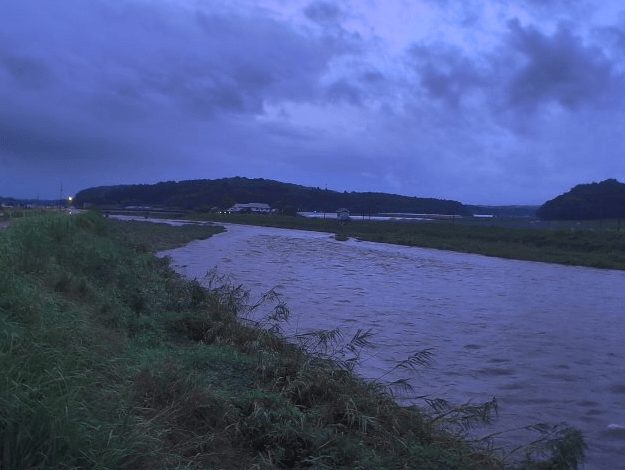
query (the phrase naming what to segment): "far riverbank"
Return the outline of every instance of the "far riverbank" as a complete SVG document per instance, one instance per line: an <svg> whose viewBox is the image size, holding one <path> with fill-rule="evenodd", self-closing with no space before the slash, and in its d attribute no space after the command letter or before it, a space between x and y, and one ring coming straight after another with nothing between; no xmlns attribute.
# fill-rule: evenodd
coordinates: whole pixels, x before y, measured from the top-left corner
<svg viewBox="0 0 625 470"><path fill-rule="evenodd" d="M344 223L331 219L279 216L187 213L185 218L208 221L316 231L334 233L337 240L353 239L438 249L520 260L534 261L608 269L625 270L625 232L620 230L619 221L599 221L577 222L565 221L545 223L522 219L512 221L500 219L460 219L429 221L372 221L362 220Z"/></svg>

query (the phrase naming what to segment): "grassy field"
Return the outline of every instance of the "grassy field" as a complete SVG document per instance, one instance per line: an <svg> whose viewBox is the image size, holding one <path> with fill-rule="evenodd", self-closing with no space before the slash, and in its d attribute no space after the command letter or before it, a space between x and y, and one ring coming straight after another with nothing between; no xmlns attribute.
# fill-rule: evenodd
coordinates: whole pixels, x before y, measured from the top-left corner
<svg viewBox="0 0 625 470"><path fill-rule="evenodd" d="M358 220L341 225L334 219L317 219L298 217L282 217L246 215L213 215L210 220L234 223L240 223L336 233L337 239L344 240L351 237L362 240L455 251L514 259L624 270L625 266L625 229L620 231L620 221L587 221L583 222L569 221L541 222L519 219L462 219L427 222L372 221Z"/></svg>
<svg viewBox="0 0 625 470"><path fill-rule="evenodd" d="M75 216L49 214L13 220L10 229L0 231L0 470L35 469L427 469L574 469L584 453L581 433L567 428L538 428L544 435L516 457L539 456L539 460L512 463L488 449L488 442L468 442L463 431L493 417L497 402L457 407L433 399L430 408L400 407L392 398L392 390L407 383L364 382L350 372L369 340L367 331L343 340L338 332L322 332L284 341L279 324L288 316L288 307L271 291L260 299L250 299L246 291L215 276L207 288L179 277L153 252L216 233L215 227L181 227L107 220L91 212ZM428 351L420 351L397 367L424 367L430 358Z"/></svg>

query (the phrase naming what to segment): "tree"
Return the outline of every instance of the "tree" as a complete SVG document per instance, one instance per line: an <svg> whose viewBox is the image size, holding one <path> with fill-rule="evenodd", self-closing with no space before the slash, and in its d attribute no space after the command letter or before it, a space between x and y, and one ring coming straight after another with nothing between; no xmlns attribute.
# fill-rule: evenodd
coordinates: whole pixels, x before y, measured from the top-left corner
<svg viewBox="0 0 625 470"><path fill-rule="evenodd" d="M221 201L218 206L220 209L225 210L229 209L235 205L236 201L230 197L229 196L225 196Z"/></svg>

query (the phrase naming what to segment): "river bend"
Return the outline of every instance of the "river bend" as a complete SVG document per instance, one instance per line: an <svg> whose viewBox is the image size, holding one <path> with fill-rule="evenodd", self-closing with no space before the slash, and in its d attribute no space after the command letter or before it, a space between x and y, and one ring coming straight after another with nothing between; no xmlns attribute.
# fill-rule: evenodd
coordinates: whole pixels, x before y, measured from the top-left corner
<svg viewBox="0 0 625 470"><path fill-rule="evenodd" d="M589 446L585 470L625 470L625 432L610 425L625 425L625 272L510 260L475 255L349 240L343 243L324 233L235 225L227 225L227 232L161 254L171 257L173 267L185 275L200 280L213 268L249 288L255 297L273 288L281 294L293 313L286 330L287 334L340 327L347 339L359 328L373 330L376 347L358 371L366 377L377 378L417 350L433 348L436 364L411 374L406 369L388 379L409 378L417 394L438 397L457 403L479 403L497 397L500 414L492 430L514 429L541 422L563 422L582 430ZM514 431L501 441L517 438Z"/></svg>

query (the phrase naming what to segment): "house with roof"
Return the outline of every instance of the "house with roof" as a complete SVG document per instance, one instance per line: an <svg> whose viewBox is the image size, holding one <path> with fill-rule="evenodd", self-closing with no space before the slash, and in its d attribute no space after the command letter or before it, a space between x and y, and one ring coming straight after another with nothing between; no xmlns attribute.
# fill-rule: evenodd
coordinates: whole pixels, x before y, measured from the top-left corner
<svg viewBox="0 0 625 470"><path fill-rule="evenodd" d="M342 222L351 220L350 219L350 214L348 209L344 208L340 208L336 210L337 218L337 219Z"/></svg>

